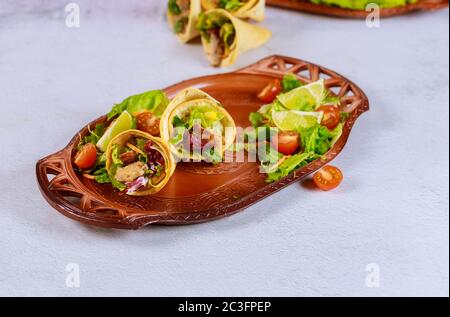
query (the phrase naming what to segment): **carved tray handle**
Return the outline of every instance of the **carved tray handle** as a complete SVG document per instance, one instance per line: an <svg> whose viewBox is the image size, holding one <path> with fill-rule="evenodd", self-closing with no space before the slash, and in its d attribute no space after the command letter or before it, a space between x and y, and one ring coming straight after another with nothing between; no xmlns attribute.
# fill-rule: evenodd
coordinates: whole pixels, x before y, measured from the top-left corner
<svg viewBox="0 0 450 317"><path fill-rule="evenodd" d="M98 225L102 225L109 228L113 225L118 228L124 227L129 228L130 226L126 213L120 209L117 209L100 200L90 193L75 173L71 165L71 159L72 155L70 145L68 148L46 157L37 162L36 169L37 181L42 194L48 203L53 207L65 215L73 219Z"/></svg>

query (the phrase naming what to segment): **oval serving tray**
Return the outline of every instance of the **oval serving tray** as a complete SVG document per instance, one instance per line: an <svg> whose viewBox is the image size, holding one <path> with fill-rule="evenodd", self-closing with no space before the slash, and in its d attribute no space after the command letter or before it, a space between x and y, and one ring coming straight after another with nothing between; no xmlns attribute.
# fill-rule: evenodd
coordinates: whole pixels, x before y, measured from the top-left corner
<svg viewBox="0 0 450 317"><path fill-rule="evenodd" d="M266 0L268 5L306 12L316 14L324 15L347 18L365 18L368 16L368 12L361 10L354 10L342 8L335 6L330 6L312 3L307 0ZM416 3L394 8L384 8L380 10L381 17L389 17L401 15L417 11L432 11L444 8L448 6L449 2L448 0L421 0Z"/></svg>
<svg viewBox="0 0 450 317"><path fill-rule="evenodd" d="M150 224L176 225L198 223L225 217L240 211L314 172L337 156L343 148L349 136L352 127L358 117L369 109L369 102L363 91L351 81L331 70L298 59L279 56L271 56L243 69L230 73L194 78L169 87L165 91L171 97L184 88L193 86L204 90L220 101L235 119L237 126L249 127L248 116L251 111L256 111L262 104L255 95L273 78L282 78L286 72L296 73L302 81L309 82L324 78L328 88L340 98L342 111L350 113L342 137L327 154L325 160L317 160L293 173L277 182L269 184L265 182L266 175L259 173L259 163L223 163L215 166L201 163L179 164L173 177L164 189L156 195L144 197L131 197L112 189L111 185L101 185L78 174L73 170L72 159L76 146L81 138L87 134L88 128L105 120L105 116L92 122L75 135L66 148L37 162L36 169L38 184L43 195L49 204L64 215L87 224L110 228L129 229L138 229Z"/></svg>

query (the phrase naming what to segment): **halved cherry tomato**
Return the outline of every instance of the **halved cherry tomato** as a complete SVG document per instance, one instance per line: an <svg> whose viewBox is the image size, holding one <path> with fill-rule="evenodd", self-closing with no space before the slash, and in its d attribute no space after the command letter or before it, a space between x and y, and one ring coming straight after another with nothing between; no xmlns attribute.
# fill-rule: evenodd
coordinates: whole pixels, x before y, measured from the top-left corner
<svg viewBox="0 0 450 317"><path fill-rule="evenodd" d="M88 143L81 148L76 155L74 160L74 164L80 169L82 170L86 170L91 168L95 165L97 158L97 150L95 145L91 143Z"/></svg>
<svg viewBox="0 0 450 317"><path fill-rule="evenodd" d="M337 188L341 183L343 179L343 175L341 171L336 167L332 166L325 166L325 167L318 171L313 177L314 182L321 190L328 191Z"/></svg>
<svg viewBox="0 0 450 317"><path fill-rule="evenodd" d="M137 125L137 129L144 132L148 133L154 136L159 136L160 132L160 119L157 118L152 112L148 111L140 113L136 117Z"/></svg>
<svg viewBox="0 0 450 317"><path fill-rule="evenodd" d="M281 130L272 140L272 146L279 152L285 155L291 155L295 153L298 149L300 145L300 137L298 133L297 132L289 131L284 132L286 131L281 132Z"/></svg>
<svg viewBox="0 0 450 317"><path fill-rule="evenodd" d="M331 105L325 105L318 108L317 111L320 112L320 111L324 112L324 115L321 124L326 127L330 129L333 129L339 124L340 120L340 113L339 109L335 106Z"/></svg>
<svg viewBox="0 0 450 317"><path fill-rule="evenodd" d="M267 103L272 103L275 99L283 90L282 85L280 80L276 79L272 81L268 84L268 85L264 87L262 91L258 94L258 98L264 102Z"/></svg>

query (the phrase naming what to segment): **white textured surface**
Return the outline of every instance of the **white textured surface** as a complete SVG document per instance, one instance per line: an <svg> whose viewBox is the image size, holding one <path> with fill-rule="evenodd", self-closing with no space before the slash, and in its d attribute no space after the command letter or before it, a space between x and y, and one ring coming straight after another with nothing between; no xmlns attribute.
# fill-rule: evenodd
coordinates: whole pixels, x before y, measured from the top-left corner
<svg viewBox="0 0 450 317"><path fill-rule="evenodd" d="M368 93L373 109L359 120L345 150L335 162L345 172L346 180L338 190L328 193L316 192L294 185L235 216L215 222L187 227L151 227L138 232L111 231L87 227L61 216L42 199L35 183L34 164L38 159L63 147L82 125L108 110L110 105L133 93L166 86L191 77L218 72L208 66L198 45L180 46L170 33L163 19L163 5L156 1L121 1L108 8L108 1L78 1L82 6L81 29L67 29L64 24L63 1L0 1L0 89L1 95L0 138L2 142L0 174L0 295L207 295L238 295L249 296L272 295L355 295L359 296L402 295L448 295L449 287L449 63L449 10L383 20L381 29L368 29L362 21L349 21L269 9L266 24L275 34L267 45L240 58L235 68L249 64L269 54L280 53L316 62L349 76ZM66 263L79 263L81 270L81 288L72 289L65 286ZM381 287L365 287L366 264L376 262L381 267Z"/></svg>

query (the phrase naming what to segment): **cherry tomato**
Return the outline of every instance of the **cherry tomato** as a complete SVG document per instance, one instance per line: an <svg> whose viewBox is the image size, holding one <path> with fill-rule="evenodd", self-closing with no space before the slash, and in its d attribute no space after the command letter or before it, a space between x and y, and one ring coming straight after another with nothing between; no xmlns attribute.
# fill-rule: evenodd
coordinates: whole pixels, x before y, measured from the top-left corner
<svg viewBox="0 0 450 317"><path fill-rule="evenodd" d="M329 129L333 129L339 124L340 120L340 113L339 109L335 106L329 105L325 105L320 107L316 110L319 112L322 111L324 114L321 124Z"/></svg>
<svg viewBox="0 0 450 317"><path fill-rule="evenodd" d="M152 112L148 111L147 112L143 112L137 115L136 117L137 125L137 129L144 132L148 133L151 135L155 136L159 136L160 132L160 119L157 118Z"/></svg>
<svg viewBox="0 0 450 317"><path fill-rule="evenodd" d="M76 155L74 160L74 164L80 169L82 170L86 170L91 168L95 165L97 158L97 150L95 145L91 143L88 143L81 148Z"/></svg>
<svg viewBox="0 0 450 317"><path fill-rule="evenodd" d="M271 81L268 85L264 87L262 91L258 94L258 98L264 102L268 104L268 103L272 103L275 99L283 90L282 85L280 80L276 79L276 80Z"/></svg>
<svg viewBox="0 0 450 317"><path fill-rule="evenodd" d="M295 153L298 149L300 145L300 138L298 133L297 132L289 131L286 132L282 131L284 132L279 132L277 136L275 136L272 140L272 146L276 149L281 153L285 155L291 155Z"/></svg>
<svg viewBox="0 0 450 317"><path fill-rule="evenodd" d="M332 190L338 187L341 183L343 179L343 175L341 171L336 167L330 166L325 166L325 167L318 171L313 177L314 183L322 190L327 191Z"/></svg>

